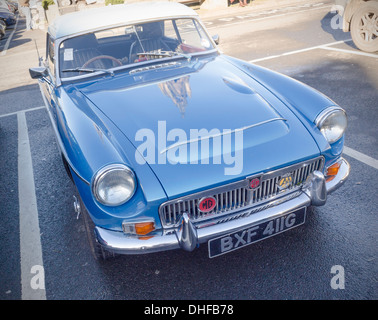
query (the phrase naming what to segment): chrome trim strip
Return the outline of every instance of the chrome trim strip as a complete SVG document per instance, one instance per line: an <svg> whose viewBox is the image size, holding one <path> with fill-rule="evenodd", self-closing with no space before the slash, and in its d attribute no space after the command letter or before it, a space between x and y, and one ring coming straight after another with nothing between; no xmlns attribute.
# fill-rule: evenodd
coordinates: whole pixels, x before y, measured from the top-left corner
<svg viewBox="0 0 378 320"><path fill-rule="evenodd" d="M348 178L350 173L350 165L347 160L341 157L339 161L341 164L337 175L334 179L329 182L326 183L326 185L327 193L330 194L340 187L342 185L343 185Z"/></svg>
<svg viewBox="0 0 378 320"><path fill-rule="evenodd" d="M314 122L315 123L317 127L321 127L322 124L327 117L331 114L337 111L341 111L345 113L346 116L346 113L344 109L338 106L332 106L325 109L318 114Z"/></svg>
<svg viewBox="0 0 378 320"><path fill-rule="evenodd" d="M127 166L123 164L119 163L115 163L113 164L107 165L98 170L93 176L92 178L91 185L91 189L92 193L97 201L102 204L106 206L112 207L119 206L125 203L132 198L135 193L137 186L136 178L134 172ZM97 192L98 182L102 177L108 173L114 170L123 170L132 177L132 178L134 182L134 188L132 192L129 197L125 200L119 203L115 204L108 204L101 200Z"/></svg>
<svg viewBox="0 0 378 320"><path fill-rule="evenodd" d="M303 191L296 191L274 200L267 201L258 206L254 205L244 207L240 210L236 210L233 212L229 212L225 215L218 215L212 218L205 220L206 221L196 220L195 226L199 229L204 228L210 225L219 224L238 219L242 218L281 204L284 202L291 200L301 195Z"/></svg>
<svg viewBox="0 0 378 320"><path fill-rule="evenodd" d="M217 134L201 137L197 139L192 139L172 144L173 145L169 146L161 151L160 150L160 154L166 153L169 150L176 147L183 145L192 143L217 137L242 131L255 127L268 123L281 120L283 121L287 121L287 119L280 117L276 117L278 118L274 118L267 120L251 125L231 130Z"/></svg>
<svg viewBox="0 0 378 320"><path fill-rule="evenodd" d="M168 62L159 64L155 64L149 65L145 67L142 67L134 69L129 72L130 75L133 74L157 69L162 68L178 65L179 63L175 61L171 61L173 62ZM114 71L119 69L117 68L118 69L114 69Z"/></svg>

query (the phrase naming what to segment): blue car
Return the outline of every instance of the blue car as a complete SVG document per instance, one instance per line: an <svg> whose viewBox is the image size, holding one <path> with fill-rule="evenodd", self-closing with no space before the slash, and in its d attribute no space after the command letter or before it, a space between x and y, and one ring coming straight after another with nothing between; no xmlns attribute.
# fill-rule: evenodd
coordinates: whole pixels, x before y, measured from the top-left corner
<svg viewBox="0 0 378 320"><path fill-rule="evenodd" d="M67 14L56 19L48 28L46 58L43 64L29 70L32 78L37 79L56 135L64 165L77 190L74 196L74 206L78 215L82 215L91 238L94 257L106 258L116 254L141 254L176 249L192 251L201 244L207 243L209 257L216 257L304 224L310 207L324 205L329 194L341 186L349 175L350 167L342 155L347 118L344 110L319 92L289 77L223 54L217 48L218 36L210 37L195 11L186 6L170 2L117 5Z"/></svg>
<svg viewBox="0 0 378 320"><path fill-rule="evenodd" d="M4 37L6 28L6 24L1 20L0 21L0 40Z"/></svg>
<svg viewBox="0 0 378 320"><path fill-rule="evenodd" d="M6 9L0 8L0 20L5 22L6 26L10 26L16 23L16 18L15 14Z"/></svg>

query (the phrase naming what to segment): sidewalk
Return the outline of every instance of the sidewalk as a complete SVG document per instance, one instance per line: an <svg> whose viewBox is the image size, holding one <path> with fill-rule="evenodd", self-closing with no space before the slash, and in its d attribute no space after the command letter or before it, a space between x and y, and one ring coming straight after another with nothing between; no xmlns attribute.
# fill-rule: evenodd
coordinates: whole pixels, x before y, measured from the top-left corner
<svg viewBox="0 0 378 320"><path fill-rule="evenodd" d="M29 71L29 67L38 67L38 56L36 48L37 43L39 53L42 57L46 55L45 49L46 41L46 30L41 30L39 29L27 31L25 29L25 18L18 17L17 24L13 27L15 28L12 32L12 37L9 42L9 46L5 47L3 51L0 54L0 68L5 76L0 81L0 91L27 86L33 84L37 84L37 81L30 78Z"/></svg>

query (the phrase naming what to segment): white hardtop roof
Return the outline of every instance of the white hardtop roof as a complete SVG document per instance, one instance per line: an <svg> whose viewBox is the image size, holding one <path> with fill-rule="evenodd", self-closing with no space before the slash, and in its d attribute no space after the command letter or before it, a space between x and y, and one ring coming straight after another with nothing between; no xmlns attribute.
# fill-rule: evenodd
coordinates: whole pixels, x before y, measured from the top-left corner
<svg viewBox="0 0 378 320"><path fill-rule="evenodd" d="M59 17L52 22L48 29L48 33L55 39L72 35L84 33L88 31L110 28L116 26L131 24L160 19L164 19L174 17L194 17L198 16L197 12L182 4L171 2L140 2L138 3L113 5L99 8L89 9L68 14Z"/></svg>

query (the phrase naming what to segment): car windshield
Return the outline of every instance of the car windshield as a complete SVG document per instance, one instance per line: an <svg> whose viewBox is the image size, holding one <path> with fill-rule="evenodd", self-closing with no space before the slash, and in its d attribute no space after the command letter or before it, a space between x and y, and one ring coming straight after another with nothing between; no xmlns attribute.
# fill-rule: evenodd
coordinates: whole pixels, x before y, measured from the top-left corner
<svg viewBox="0 0 378 320"><path fill-rule="evenodd" d="M134 65L142 62L179 56L187 59L191 58L193 54L199 53L203 53L214 48L206 33L198 22L194 19L185 18L151 22L108 29L86 34L65 40L61 44L59 48L59 53L60 77L64 78L76 76L98 71L113 74L108 70L123 66Z"/></svg>

